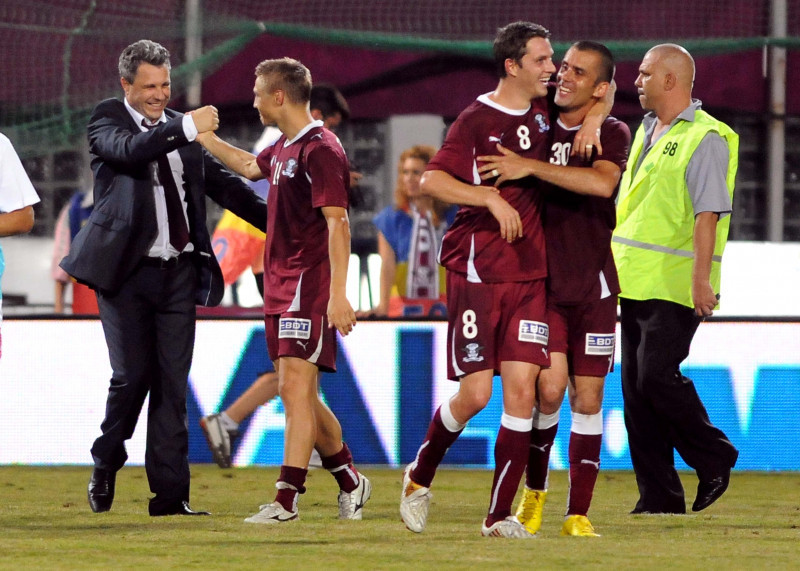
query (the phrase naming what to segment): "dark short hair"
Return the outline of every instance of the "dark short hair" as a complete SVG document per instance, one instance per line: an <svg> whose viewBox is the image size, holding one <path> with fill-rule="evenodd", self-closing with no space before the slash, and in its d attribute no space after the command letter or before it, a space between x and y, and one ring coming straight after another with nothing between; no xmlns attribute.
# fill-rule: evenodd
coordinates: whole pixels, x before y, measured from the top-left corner
<svg viewBox="0 0 800 571"><path fill-rule="evenodd" d="M615 65L612 52L604 45L597 42L586 40L575 42L571 47L577 50L594 52L600 56L600 67L598 70L598 83L603 82L610 82L614 79L615 71Z"/></svg>
<svg viewBox="0 0 800 571"><path fill-rule="evenodd" d="M265 60L256 65L255 76L265 78L270 88L283 90L290 101L297 104L309 103L310 98L312 81L310 71L300 61L286 57L277 59Z"/></svg>
<svg viewBox="0 0 800 571"><path fill-rule="evenodd" d="M338 112L343 120L349 119L350 113L349 105L344 97L338 89L332 85L320 83L312 86L310 97L310 109L317 109L321 112L323 121Z"/></svg>
<svg viewBox="0 0 800 571"><path fill-rule="evenodd" d="M550 32L542 26L531 22L518 21L509 24L499 29L493 44L493 53L497 73L500 78L506 77L505 62L508 58L519 63L526 53L528 41L532 38L537 37L550 39Z"/></svg>
<svg viewBox="0 0 800 571"><path fill-rule="evenodd" d="M143 62L157 67L166 66L168 70L171 68L169 51L159 43L146 39L142 39L126 47L122 52L119 58L118 69L121 78L132 84L134 81L139 67Z"/></svg>

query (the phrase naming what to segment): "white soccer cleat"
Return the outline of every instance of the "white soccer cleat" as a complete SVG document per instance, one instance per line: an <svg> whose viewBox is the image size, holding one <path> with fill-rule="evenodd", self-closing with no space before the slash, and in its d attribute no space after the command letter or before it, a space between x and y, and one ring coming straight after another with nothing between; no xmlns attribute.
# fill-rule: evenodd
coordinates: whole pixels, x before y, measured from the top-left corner
<svg viewBox="0 0 800 571"><path fill-rule="evenodd" d="M515 516L511 515L499 521L488 527L487 528L485 519L483 523L481 532L484 537L494 537L518 539L531 539L537 537L528 532Z"/></svg>
<svg viewBox="0 0 800 571"><path fill-rule="evenodd" d="M230 431L226 429L220 419L220 414L214 414L200 418L200 425L205 435L209 447L212 453L214 461L222 468L230 468L232 464L231 452L232 450L231 443L233 439L238 436L238 431Z"/></svg>
<svg viewBox="0 0 800 571"><path fill-rule="evenodd" d="M362 520L362 515L363 507L369 499L371 495L371 483L363 474L359 473L359 483L356 489L352 492L348 493L340 490L338 497L339 515L339 519L358 520Z"/></svg>
<svg viewBox="0 0 800 571"><path fill-rule="evenodd" d="M274 502L270 504L264 504L259 507L260 511L256 514L243 520L248 523L263 524L276 524L288 522L299 519L297 510L293 512L287 511L279 502Z"/></svg>
<svg viewBox="0 0 800 571"><path fill-rule="evenodd" d="M401 493L400 510L401 517L407 528L411 531L417 533L421 533L425 528L432 495L429 488L417 485L410 480L411 464L405 468L403 479L403 488Z"/></svg>

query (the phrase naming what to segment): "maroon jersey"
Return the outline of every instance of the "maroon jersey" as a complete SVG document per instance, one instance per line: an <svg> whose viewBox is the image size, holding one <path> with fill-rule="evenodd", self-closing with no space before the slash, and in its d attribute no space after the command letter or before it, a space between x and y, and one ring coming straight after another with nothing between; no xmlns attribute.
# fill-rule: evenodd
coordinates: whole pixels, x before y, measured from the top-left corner
<svg viewBox="0 0 800 571"><path fill-rule="evenodd" d="M469 282L513 282L540 279L546 276L546 266L544 236L541 221L541 200L540 183L531 177L520 180L507 182L500 187L500 195L518 211L522 221L523 237L510 244L501 238L499 224L486 207L461 206L453 223L442 240L440 263L449 270L466 275ZM546 98L534 99L527 111L508 110L489 99L488 94L484 94L463 111L452 125L442 146L426 169L443 171L463 182L476 185L483 184L478 174L476 156L498 154L497 143L527 158L545 159L550 125Z"/></svg>
<svg viewBox="0 0 800 571"><path fill-rule="evenodd" d="M583 195L546 185L544 224L547 249L548 271L548 300L555 303L572 304L594 301L620 292L619 283L610 245L612 233L616 223L615 200L618 188L610 198ZM579 127L568 129L555 120L548 157L551 164L588 167L595 161L604 160L617 164L623 172L626 166L631 135L626 124L612 117L608 117L602 126L601 139L603 154L589 161L577 156L570 156L573 141Z"/></svg>
<svg viewBox="0 0 800 571"><path fill-rule="evenodd" d="M283 134L275 144L262 151L257 158L257 164L270 183L267 205L268 210L266 244L264 258L264 313L272 315L308 309L299 307L301 299L308 299L311 287L324 312L329 295L330 270L327 223L319 208L327 206L348 208L349 173L346 155L337 137L316 121L308 125L290 142Z"/></svg>

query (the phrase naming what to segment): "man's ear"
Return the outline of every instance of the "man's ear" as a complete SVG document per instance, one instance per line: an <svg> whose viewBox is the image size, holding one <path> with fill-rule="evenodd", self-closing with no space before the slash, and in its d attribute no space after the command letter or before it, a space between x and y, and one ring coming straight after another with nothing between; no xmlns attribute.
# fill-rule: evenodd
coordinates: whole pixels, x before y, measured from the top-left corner
<svg viewBox="0 0 800 571"><path fill-rule="evenodd" d="M510 58L506 58L505 62L504 62L506 74L507 76L516 77L519 69L519 65L514 59Z"/></svg>
<svg viewBox="0 0 800 571"><path fill-rule="evenodd" d="M278 89L273 92L274 101L276 105L281 106L283 105L285 98L285 93L282 89Z"/></svg>
<svg viewBox="0 0 800 571"><path fill-rule="evenodd" d="M677 76L673 73L666 73L664 79L664 91L668 91L672 90L675 86L677 82Z"/></svg>
<svg viewBox="0 0 800 571"><path fill-rule="evenodd" d="M323 116L322 112L318 109L312 109L311 108L310 113L313 119L318 120L323 120Z"/></svg>
<svg viewBox="0 0 800 571"><path fill-rule="evenodd" d="M601 82L596 85L592 94L594 98L600 99L604 98L610 86L609 82Z"/></svg>

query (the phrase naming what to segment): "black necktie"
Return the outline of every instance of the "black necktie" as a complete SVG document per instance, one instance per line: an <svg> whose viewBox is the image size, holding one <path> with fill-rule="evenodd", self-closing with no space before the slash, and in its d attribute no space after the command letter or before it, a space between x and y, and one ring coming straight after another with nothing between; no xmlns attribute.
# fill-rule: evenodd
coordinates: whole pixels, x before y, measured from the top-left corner
<svg viewBox="0 0 800 571"><path fill-rule="evenodd" d="M189 234L179 192L173 177L167 154L162 154L157 159L157 170L158 178L164 190L165 200L167 213L170 244L180 253L189 242ZM148 129L154 129L157 125L149 125L143 118L142 125Z"/></svg>

